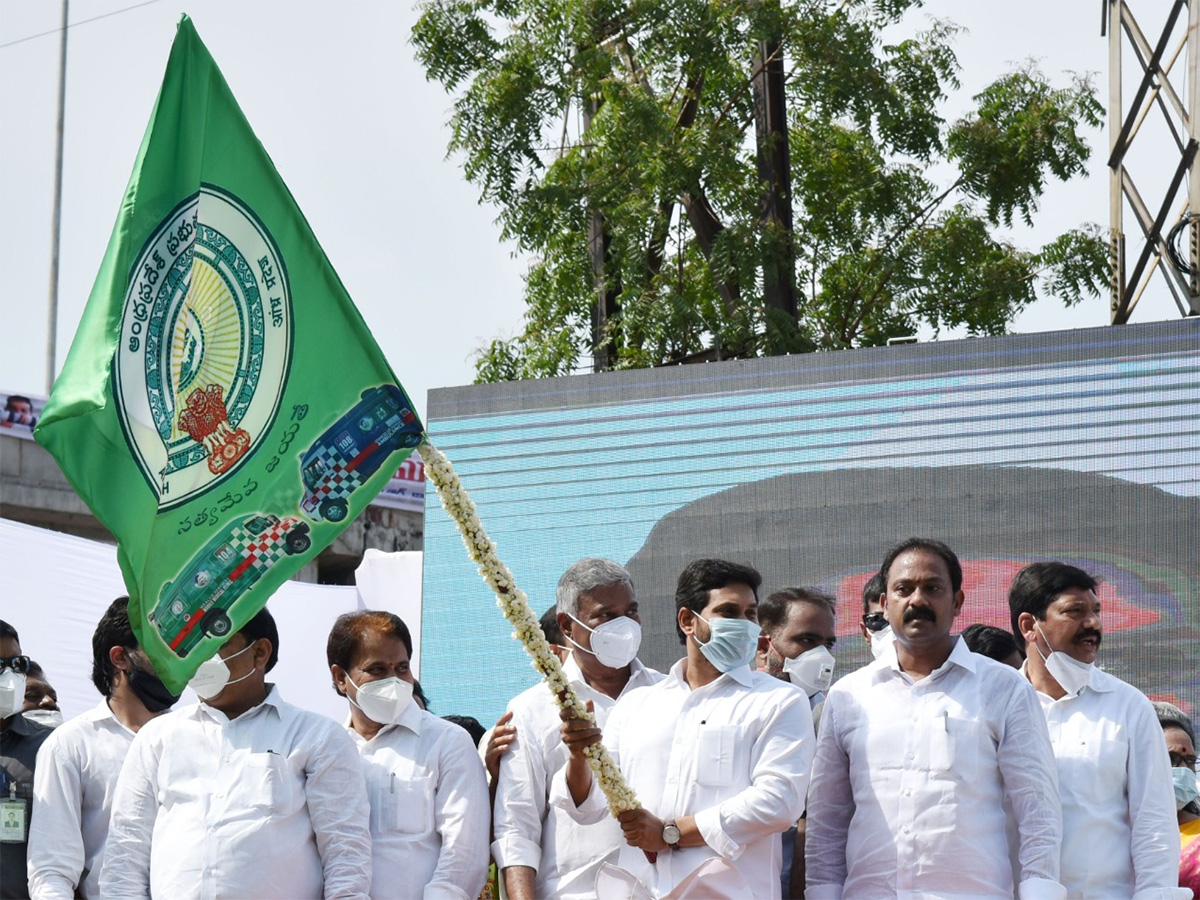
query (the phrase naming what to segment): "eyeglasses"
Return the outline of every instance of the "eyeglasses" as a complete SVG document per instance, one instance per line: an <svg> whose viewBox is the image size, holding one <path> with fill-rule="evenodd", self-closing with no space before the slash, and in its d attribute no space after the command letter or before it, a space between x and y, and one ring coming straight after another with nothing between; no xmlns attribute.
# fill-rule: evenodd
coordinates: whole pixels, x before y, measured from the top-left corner
<svg viewBox="0 0 1200 900"><path fill-rule="evenodd" d="M1185 768L1196 769L1197 756L1185 756L1170 750L1169 755L1172 768Z"/></svg>
<svg viewBox="0 0 1200 900"><path fill-rule="evenodd" d="M29 671L30 665L30 657L23 655L19 655L7 658L0 658L0 673L6 669L10 669L19 674L25 674Z"/></svg>
<svg viewBox="0 0 1200 900"><path fill-rule="evenodd" d="M871 632L877 632L881 631L888 626L888 622L885 616L882 612L874 612L863 615L862 620L863 625Z"/></svg>

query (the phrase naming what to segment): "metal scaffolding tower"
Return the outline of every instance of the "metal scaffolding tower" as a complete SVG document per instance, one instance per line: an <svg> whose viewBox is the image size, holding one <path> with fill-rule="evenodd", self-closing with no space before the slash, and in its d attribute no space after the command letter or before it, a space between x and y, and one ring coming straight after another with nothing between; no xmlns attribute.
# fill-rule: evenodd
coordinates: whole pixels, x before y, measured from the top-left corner
<svg viewBox="0 0 1200 900"><path fill-rule="evenodd" d="M1160 270L1182 316L1200 315L1200 115L1200 37L1195 33L1200 20L1200 0L1172 0L1158 41L1151 45L1135 18L1127 0L1104 0L1104 26L1109 42L1109 118L1111 135L1110 254L1112 268L1111 324L1125 324L1156 271ZM1130 168L1139 168L1139 177L1163 179L1161 135L1164 122L1178 152L1170 154L1173 167L1168 184L1162 189L1157 209L1152 212L1135 183ZM1155 108L1162 118L1155 117L1159 131L1143 138L1138 147L1157 140L1156 155L1149 160L1129 151ZM1134 264L1127 276L1124 213L1127 205L1135 219L1142 239L1130 242L1130 249L1137 250ZM1123 104L1125 50L1129 50L1130 72L1137 84L1131 103ZM1158 14L1165 9L1161 0L1146 2L1146 12ZM1185 72L1181 74L1175 67L1183 56Z"/></svg>

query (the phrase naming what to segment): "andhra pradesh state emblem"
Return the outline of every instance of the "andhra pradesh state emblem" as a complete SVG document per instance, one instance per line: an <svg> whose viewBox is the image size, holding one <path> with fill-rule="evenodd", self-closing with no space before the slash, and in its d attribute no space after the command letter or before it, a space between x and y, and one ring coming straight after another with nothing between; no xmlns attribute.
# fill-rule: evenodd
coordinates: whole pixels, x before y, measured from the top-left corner
<svg viewBox="0 0 1200 900"><path fill-rule="evenodd" d="M199 192L179 204L149 237L131 273L122 317L121 338L113 361L115 403L128 444L163 510L173 508L209 490L244 464L268 433L278 411L290 366L293 322L289 287L283 260L271 236L251 210L228 191L204 184Z"/></svg>

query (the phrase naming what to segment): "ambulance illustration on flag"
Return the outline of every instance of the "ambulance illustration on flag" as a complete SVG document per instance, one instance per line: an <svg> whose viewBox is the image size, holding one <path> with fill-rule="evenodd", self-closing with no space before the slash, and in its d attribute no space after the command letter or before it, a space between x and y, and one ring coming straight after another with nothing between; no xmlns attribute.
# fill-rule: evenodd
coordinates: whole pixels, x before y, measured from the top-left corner
<svg viewBox="0 0 1200 900"><path fill-rule="evenodd" d="M394 384L384 384L363 391L359 402L339 419L316 440L301 458L301 470L305 491L300 506L303 512L316 521L342 522L349 513L348 497L376 472L392 453L402 447L414 447L421 441L422 427L402 390Z"/></svg>
<svg viewBox="0 0 1200 900"><path fill-rule="evenodd" d="M227 611L280 557L304 553L311 545L310 526L295 516L280 517L261 513L245 520L237 520L229 524L203 547L177 577L164 585L159 602L147 617L177 656L184 657L206 636L226 637L233 626Z"/></svg>

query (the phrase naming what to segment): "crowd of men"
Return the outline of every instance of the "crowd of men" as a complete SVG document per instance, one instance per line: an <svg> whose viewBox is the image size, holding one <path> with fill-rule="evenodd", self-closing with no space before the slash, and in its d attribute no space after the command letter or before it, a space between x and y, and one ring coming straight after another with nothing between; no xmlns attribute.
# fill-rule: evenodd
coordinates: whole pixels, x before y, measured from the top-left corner
<svg viewBox="0 0 1200 900"><path fill-rule="evenodd" d="M1174 707L1157 711L1139 691L1095 666L1103 635L1096 580L1073 565L1044 561L1023 568L1010 587L1012 634L976 626L955 634L965 601L959 560L941 541L913 538L892 548L863 592L862 632L875 661L834 683L835 600L811 588L785 588L760 600L761 576L749 566L717 559L695 560L677 578L675 625L684 655L664 674L641 664L639 604L629 572L612 561L588 558L567 568L542 626L591 718L562 713L544 684L522 692L483 739L427 711L414 693L409 629L391 612L360 611L338 617L328 637L326 662L334 690L348 701L344 723L290 705L267 678L280 653L276 623L263 608L189 682L201 702L180 708L135 639L125 597L112 602L94 631L92 680L103 699L90 711L60 724L35 721L46 691L23 713L31 664L12 625L0 622L0 771L3 775L0 896L42 898L458 898L652 898L909 897L1186 898L1179 880L1181 801L1196 804L1195 748L1191 721ZM639 803L614 817L586 749L601 739Z"/></svg>

